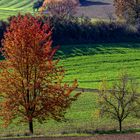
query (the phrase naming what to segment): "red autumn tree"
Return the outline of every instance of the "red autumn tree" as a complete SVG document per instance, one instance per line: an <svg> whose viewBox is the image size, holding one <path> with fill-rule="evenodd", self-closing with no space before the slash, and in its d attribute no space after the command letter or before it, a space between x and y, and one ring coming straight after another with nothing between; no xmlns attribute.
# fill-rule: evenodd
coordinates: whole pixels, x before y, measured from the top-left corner
<svg viewBox="0 0 140 140"><path fill-rule="evenodd" d="M53 57L57 49L54 49L50 46L52 45L51 36L52 33L51 30L47 24L42 25L36 18L30 15L23 16L19 15L11 20L10 25L5 34L2 42L3 46L2 52L6 60L0 62L0 94L2 98L0 105L0 115L3 119L5 121L5 125L8 125L13 119L17 118L21 118L25 120L29 125L29 129L30 133L33 133L33 121L37 120L41 122L48 118L51 118L56 120L60 120L64 118L64 114L66 113L66 109L70 107L71 103L76 99L79 94L71 95L71 93L77 86L76 80L71 87L67 84L62 84L64 73L63 67L57 65L58 60L53 61Z"/></svg>

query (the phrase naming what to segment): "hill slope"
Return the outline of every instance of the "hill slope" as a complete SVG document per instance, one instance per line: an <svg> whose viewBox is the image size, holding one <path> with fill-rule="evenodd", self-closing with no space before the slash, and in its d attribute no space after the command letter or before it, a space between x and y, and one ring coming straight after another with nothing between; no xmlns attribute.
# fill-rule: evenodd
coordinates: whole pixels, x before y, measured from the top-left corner
<svg viewBox="0 0 140 140"><path fill-rule="evenodd" d="M93 18L107 19L108 17L108 15L114 15L114 13L113 0L85 0L85 1L81 3L81 5L78 9L77 16L85 15L86 16ZM33 0L0 0L0 19L5 19L9 16L17 14L19 12L24 13L29 12L33 12L32 8L33 4Z"/></svg>
<svg viewBox="0 0 140 140"><path fill-rule="evenodd" d="M9 16L14 15L20 12L22 13L31 12L32 12L32 8L33 2L30 0L21 0L23 1L15 0L0 0L0 19L5 19Z"/></svg>
<svg viewBox="0 0 140 140"><path fill-rule="evenodd" d="M62 46L59 51L59 56L63 57L62 61L60 62L65 65L66 70L66 74L65 81L71 82L71 80L76 79L74 78L78 79L79 85L79 87L88 88L98 88L99 84L99 82L103 80L106 77L107 80L112 82L116 80L116 77L120 71L121 70L125 70L139 81L140 81L140 72L139 74L140 66L140 44L130 43L131 44L124 43L126 44L104 44L78 45Z"/></svg>

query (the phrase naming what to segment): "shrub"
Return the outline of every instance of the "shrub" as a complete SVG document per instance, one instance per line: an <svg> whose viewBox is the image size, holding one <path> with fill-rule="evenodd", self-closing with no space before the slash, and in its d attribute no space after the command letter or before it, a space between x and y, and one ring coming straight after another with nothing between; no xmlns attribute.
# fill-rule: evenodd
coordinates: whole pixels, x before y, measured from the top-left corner
<svg viewBox="0 0 140 140"><path fill-rule="evenodd" d="M34 12L35 10L39 11L38 10L42 5L44 0L40 0L36 2L34 2L33 7Z"/></svg>
<svg viewBox="0 0 140 140"><path fill-rule="evenodd" d="M6 32L6 27L8 24L6 22L2 21L0 21L0 48L2 46L1 41L3 38L5 30ZM1 52L0 54L0 59L2 59Z"/></svg>
<svg viewBox="0 0 140 140"><path fill-rule="evenodd" d="M47 18L43 19L45 23L48 19L50 23L53 28L53 39L54 43L64 44L68 44L91 43L96 43L100 42L104 43L113 42L113 43L118 42L126 42L139 41L140 37L138 32L126 24L125 23L113 22L106 22L100 21L96 23L92 23L91 19L84 17L79 18L75 17L72 17L68 20L59 18L54 16L54 17Z"/></svg>
<svg viewBox="0 0 140 140"><path fill-rule="evenodd" d="M140 26L137 26L137 28L133 26L128 25L124 23L116 22L111 22L99 21L95 23L92 22L90 18L84 17L78 18L80 17L71 17L68 19L55 16L51 17L44 16L42 17L38 17L38 21L39 19L42 23L43 24L47 22L50 24L53 30L52 38L54 44L73 44L92 43L107 43L134 42L139 42L140 40ZM8 20L10 22L12 18L11 16ZM2 33L5 29L5 26L1 29L3 30ZM8 25L7 23L6 27Z"/></svg>
<svg viewBox="0 0 140 140"><path fill-rule="evenodd" d="M3 21L0 21L0 41L3 37L3 35L6 30L7 23ZM1 46L1 45L0 44L0 46Z"/></svg>

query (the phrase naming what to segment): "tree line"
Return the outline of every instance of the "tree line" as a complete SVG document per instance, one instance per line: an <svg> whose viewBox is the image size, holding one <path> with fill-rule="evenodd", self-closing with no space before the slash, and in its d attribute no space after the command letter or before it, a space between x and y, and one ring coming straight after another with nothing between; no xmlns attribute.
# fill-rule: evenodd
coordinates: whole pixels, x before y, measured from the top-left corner
<svg viewBox="0 0 140 140"><path fill-rule="evenodd" d="M60 45L67 44L74 44L93 43L109 43L128 42L139 42L140 40L140 30L139 26L135 27L133 27L125 23L116 22L112 22L98 21L94 24L93 24L92 20L88 18L82 17L80 19L76 17L70 18L69 20L65 19L61 19L57 17L49 17L43 16L43 17L39 19L42 23L43 24L47 22L48 23L49 23L52 28L53 32L52 33L52 39L54 44L62 44ZM6 30L6 27L8 27L10 23L10 19L9 17L8 22L3 22L3 26L0 26L0 41L4 37L3 34Z"/></svg>

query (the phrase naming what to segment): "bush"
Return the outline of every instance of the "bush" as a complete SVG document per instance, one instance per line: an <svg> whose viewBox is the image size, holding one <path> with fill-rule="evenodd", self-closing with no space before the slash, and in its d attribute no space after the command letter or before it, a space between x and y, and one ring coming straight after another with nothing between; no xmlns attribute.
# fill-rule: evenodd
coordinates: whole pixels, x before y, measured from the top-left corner
<svg viewBox="0 0 140 140"><path fill-rule="evenodd" d="M40 18L37 19L42 21L42 24L46 22L50 22L49 23L53 29L53 33L52 37L54 44L73 44L92 43L111 43L130 42L139 42L140 40L140 26L136 26L138 27L136 28L133 26L128 25L124 23L114 22L109 22L99 21L95 23L92 22L91 19L84 17L79 18L77 17L70 17L69 19L61 18L56 16L50 17L44 16ZM2 22L2 26L0 26L0 39L2 39L3 35L4 30L5 32L6 27L8 24L4 22ZM8 20L8 22L10 22L12 17L11 16Z"/></svg>
<svg viewBox="0 0 140 140"><path fill-rule="evenodd" d="M131 42L135 41L139 42L140 36L140 31L134 30L136 28L132 28L128 25L124 23L114 22L104 22L102 21L95 23L92 22L91 19L84 17L79 18L73 17L68 20L64 19L61 19L57 17L53 17L49 18L43 17L44 22L49 21L51 25L53 28L53 41L57 44L69 44L92 43L106 43L110 42L114 43L121 42Z"/></svg>
<svg viewBox="0 0 140 140"><path fill-rule="evenodd" d="M4 35L4 33L6 30L6 28L8 24L6 22L2 21L0 21L0 48L1 46L1 41ZM0 59L2 59L1 52L0 54Z"/></svg>
<svg viewBox="0 0 140 140"><path fill-rule="evenodd" d="M7 23L3 21L0 21L0 41L3 37L3 35L6 30ZM1 47L1 43L0 45Z"/></svg>
<svg viewBox="0 0 140 140"><path fill-rule="evenodd" d="M34 12L35 10L39 11L38 10L43 4L44 0L40 0L36 2L34 2L33 7Z"/></svg>

